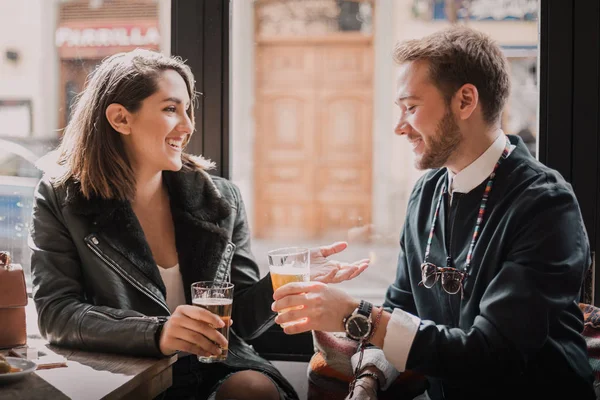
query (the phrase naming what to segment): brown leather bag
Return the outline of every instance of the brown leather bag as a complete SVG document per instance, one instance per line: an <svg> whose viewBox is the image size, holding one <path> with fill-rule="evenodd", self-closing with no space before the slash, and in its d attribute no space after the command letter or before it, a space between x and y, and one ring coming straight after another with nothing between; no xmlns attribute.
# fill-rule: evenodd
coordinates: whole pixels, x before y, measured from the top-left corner
<svg viewBox="0 0 600 400"><path fill-rule="evenodd" d="M25 308L27 304L27 296L24 273L20 264L11 264L6 252L0 252L0 348L10 348L25 345L27 341Z"/></svg>

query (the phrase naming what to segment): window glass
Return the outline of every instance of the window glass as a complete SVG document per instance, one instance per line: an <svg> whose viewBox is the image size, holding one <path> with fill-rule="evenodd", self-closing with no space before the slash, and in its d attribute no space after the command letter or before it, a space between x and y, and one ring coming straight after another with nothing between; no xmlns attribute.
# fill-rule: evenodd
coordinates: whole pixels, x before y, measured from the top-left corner
<svg viewBox="0 0 600 400"><path fill-rule="evenodd" d="M350 247L338 258L349 261L369 257L372 265L359 279L341 284L355 296L380 303L395 274L399 238L412 186L423 172L415 169L410 144L393 133L398 110L394 104L396 67L391 56L396 41L421 37L452 24L465 24L488 33L502 48L509 60L513 91L502 117L502 127L506 133L521 135L532 153L536 153L538 94L537 80L538 40L538 0L473 0L466 2L435 0L383 0L379 1L309 0L233 0L231 35L231 150L232 179L241 189L251 223L255 255L266 274L267 250L292 245L318 246L340 240L348 241Z"/></svg>
<svg viewBox="0 0 600 400"><path fill-rule="evenodd" d="M27 245L27 238L31 220L32 195L41 174L34 164L38 158L56 146L70 117L71 107L77 95L85 85L87 76L103 58L118 52L131 50L140 47L170 53L170 0L32 0L23 2L0 1L0 149L0 249L11 251L14 262L22 264L30 285L30 252Z"/></svg>

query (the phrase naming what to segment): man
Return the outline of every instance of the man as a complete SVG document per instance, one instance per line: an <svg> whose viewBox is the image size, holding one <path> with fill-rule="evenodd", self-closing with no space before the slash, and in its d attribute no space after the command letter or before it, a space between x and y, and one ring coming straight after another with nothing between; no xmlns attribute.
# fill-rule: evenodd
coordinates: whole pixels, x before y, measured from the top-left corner
<svg viewBox="0 0 600 400"><path fill-rule="evenodd" d="M378 381L385 389L399 371L412 370L427 376L430 399L554 399L565 390L569 399L593 399L593 379L582 335L582 315L577 304L585 270L591 266L589 244L578 205L570 185L556 172L535 160L517 136L506 136L500 129L500 115L511 90L506 60L498 46L482 33L463 27L452 27L424 38L399 44L394 53L399 69L396 100L401 115L394 132L407 138L413 148L418 169L431 169L416 183L410 198L400 245L396 282L388 288L383 310L356 300L333 286L310 282L289 284L275 292L273 310L296 306L304 307L278 316L277 323L306 319L284 329L289 334L310 330L339 331L381 349L367 349L361 368L373 374L363 374L352 398L374 398L366 387Z"/></svg>

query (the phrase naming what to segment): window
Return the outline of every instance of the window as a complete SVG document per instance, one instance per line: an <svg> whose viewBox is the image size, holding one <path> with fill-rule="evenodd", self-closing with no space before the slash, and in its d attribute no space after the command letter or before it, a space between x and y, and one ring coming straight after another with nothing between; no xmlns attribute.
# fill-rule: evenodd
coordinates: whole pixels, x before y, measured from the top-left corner
<svg viewBox="0 0 600 400"><path fill-rule="evenodd" d="M35 0L28 2L0 2L0 146L4 150L0 156L0 236L1 250L11 251L14 262L23 265L30 286L30 252L26 242L30 225L33 192L41 173L33 166L39 157L55 147L70 117L71 107L76 96L85 85L86 77L102 59L115 53L140 47L170 53L170 24L171 2L167 0Z"/></svg>
<svg viewBox="0 0 600 400"><path fill-rule="evenodd" d="M341 284L356 297L380 303L395 274L399 237L411 188L422 172L414 169L410 144L393 133L397 110L394 104L396 67L390 55L396 41L423 36L453 23L466 24L489 34L499 43L509 60L512 83L512 93L502 118L502 127L506 133L519 135L536 155L538 99L538 0L511 1L511 8L502 1L475 0L455 9L445 8L449 2L417 0L380 1L354 0L258 0L251 2L233 0L232 4L230 105L231 178L241 189L251 224L255 256L266 274L266 251L278 247L292 245L316 246L342 240L349 241L349 247L339 258L354 260L369 257L372 265L359 279Z"/></svg>

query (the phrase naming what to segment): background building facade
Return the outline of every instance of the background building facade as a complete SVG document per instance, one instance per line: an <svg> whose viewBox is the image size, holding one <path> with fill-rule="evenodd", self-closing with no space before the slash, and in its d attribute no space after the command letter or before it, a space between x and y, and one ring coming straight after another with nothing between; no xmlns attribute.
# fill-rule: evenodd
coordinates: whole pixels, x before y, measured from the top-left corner
<svg viewBox="0 0 600 400"><path fill-rule="evenodd" d="M537 1L470 1L468 8L460 6L468 2L410 0L345 1L327 0L312 1L259 0L252 2L233 2L232 55L232 178L242 189L257 237L311 239L335 236L354 228L356 233L376 234L380 238L397 241L410 189L421 173L413 167L413 155L406 141L394 136L393 129L397 116L394 101L396 67L391 56L395 42L421 37L447 26L454 20L486 32L501 45L510 62L513 91L503 116L503 129L508 133L524 135L529 139L535 152L537 105ZM447 12L447 4L458 5L452 13Z"/></svg>

